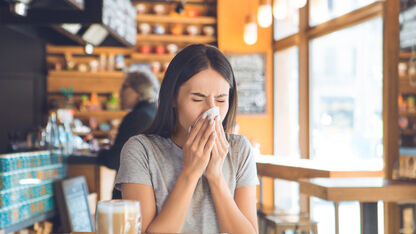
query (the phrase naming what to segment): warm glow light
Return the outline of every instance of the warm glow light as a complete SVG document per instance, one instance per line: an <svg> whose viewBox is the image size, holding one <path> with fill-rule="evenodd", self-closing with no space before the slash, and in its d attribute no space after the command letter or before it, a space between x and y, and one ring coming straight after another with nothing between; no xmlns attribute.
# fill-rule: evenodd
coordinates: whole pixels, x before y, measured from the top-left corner
<svg viewBox="0 0 416 234"><path fill-rule="evenodd" d="M295 0L294 3L295 3L295 7L300 8L304 7L306 5L307 1L308 0Z"/></svg>
<svg viewBox="0 0 416 234"><path fill-rule="evenodd" d="M257 23L256 25L255 17L251 16L250 15L247 19L244 30L244 39L245 43L249 45L253 45L257 40Z"/></svg>
<svg viewBox="0 0 416 234"><path fill-rule="evenodd" d="M274 0L273 13L273 15L276 19L281 20L285 19L287 17L288 13L287 0Z"/></svg>
<svg viewBox="0 0 416 234"><path fill-rule="evenodd" d="M257 21L260 27L266 28L270 26L272 23L273 18L272 13L272 6L269 4L259 5L257 16Z"/></svg>

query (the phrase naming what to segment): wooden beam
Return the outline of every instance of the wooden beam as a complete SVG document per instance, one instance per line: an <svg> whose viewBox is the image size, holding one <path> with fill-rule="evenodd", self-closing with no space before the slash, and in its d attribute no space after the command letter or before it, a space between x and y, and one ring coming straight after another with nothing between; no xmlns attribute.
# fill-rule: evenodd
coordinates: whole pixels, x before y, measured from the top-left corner
<svg viewBox="0 0 416 234"><path fill-rule="evenodd" d="M310 132L309 125L309 60L309 41L307 36L307 32L309 29L309 6L310 2L309 0L305 7L301 8L299 11L299 56L298 61L299 65L298 70L299 68L299 140L300 154L301 158L308 159L310 158L310 143L309 136ZM300 208L302 212L310 214L310 197L304 194L300 194Z"/></svg>
<svg viewBox="0 0 416 234"><path fill-rule="evenodd" d="M399 147L398 106L397 100L398 96L398 85L399 81L398 77L399 45L399 33L400 27L399 22L400 2L396 0L387 0L383 2L383 59L383 133L384 171L384 175L386 179L392 179L393 166L394 162L399 156ZM384 225L385 233L399 233L400 225L399 217L400 217L398 206L392 203L385 203L384 210Z"/></svg>
<svg viewBox="0 0 416 234"><path fill-rule="evenodd" d="M320 37L327 34L346 28L356 25L382 15L383 13L383 7L384 1L378 1L376 2L364 7L341 16L311 28L308 31L308 38L310 39Z"/></svg>
<svg viewBox="0 0 416 234"><path fill-rule="evenodd" d="M286 49L294 46L298 46L300 39L299 33L274 42L273 47L274 52L284 50Z"/></svg>

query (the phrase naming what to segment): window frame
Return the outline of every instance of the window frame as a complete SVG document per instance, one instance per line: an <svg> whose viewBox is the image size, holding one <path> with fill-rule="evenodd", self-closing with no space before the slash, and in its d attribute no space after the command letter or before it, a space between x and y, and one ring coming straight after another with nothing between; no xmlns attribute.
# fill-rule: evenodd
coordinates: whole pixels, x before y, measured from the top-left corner
<svg viewBox="0 0 416 234"><path fill-rule="evenodd" d="M278 40L274 40L274 32L272 33L273 41L272 49L274 54L278 52L294 46L298 46L299 92L299 147L300 157L304 159L309 159L310 153L309 83L310 79L309 65L310 41L336 31L351 27L378 17L382 17L383 39L383 86L382 93L383 145L384 169L384 177L387 179L392 179L392 171L394 162L399 154L399 137L397 96L398 98L398 72L397 67L399 55L399 20L400 2L396 0L380 0L373 3L312 27L309 26L309 0L304 8L299 9L299 28L297 33ZM399 214L397 205L390 203L385 203L384 208L385 212L385 233L397 233L399 230ZM300 200L301 212L305 212L309 213L309 197L301 195Z"/></svg>

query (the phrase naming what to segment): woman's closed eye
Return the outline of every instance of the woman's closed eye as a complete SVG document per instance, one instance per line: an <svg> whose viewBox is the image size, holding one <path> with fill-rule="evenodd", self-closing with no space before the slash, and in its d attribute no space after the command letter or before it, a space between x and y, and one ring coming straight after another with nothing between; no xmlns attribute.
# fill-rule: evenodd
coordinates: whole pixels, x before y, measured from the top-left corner
<svg viewBox="0 0 416 234"><path fill-rule="evenodd" d="M192 101L197 102L201 102L204 100L198 99L192 99ZM224 100L216 100L216 102L223 103L226 101Z"/></svg>

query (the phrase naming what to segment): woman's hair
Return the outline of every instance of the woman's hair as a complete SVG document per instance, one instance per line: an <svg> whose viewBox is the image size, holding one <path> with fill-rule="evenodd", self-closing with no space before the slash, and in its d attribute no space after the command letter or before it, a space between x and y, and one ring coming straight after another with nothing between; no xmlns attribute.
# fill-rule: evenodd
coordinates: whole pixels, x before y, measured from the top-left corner
<svg viewBox="0 0 416 234"><path fill-rule="evenodd" d="M170 137L174 130L177 119L176 109L173 106L174 100L176 100L181 85L198 73L207 69L210 68L217 72L227 81L230 86L229 95L229 109L223 122L223 126L226 131L234 126L235 122L237 107L237 89L234 74L231 65L224 55L218 49L213 46L201 44L195 44L187 47L180 51L173 59L169 65L162 82L159 97L159 107L155 118L152 124L145 134L154 134L166 137Z"/></svg>
<svg viewBox="0 0 416 234"><path fill-rule="evenodd" d="M150 102L156 102L158 96L159 88L159 83L157 79L153 73L149 72L142 70L144 71L140 71L128 72L125 79L123 83L123 86L129 87L131 88L140 95L140 100L144 100Z"/></svg>

